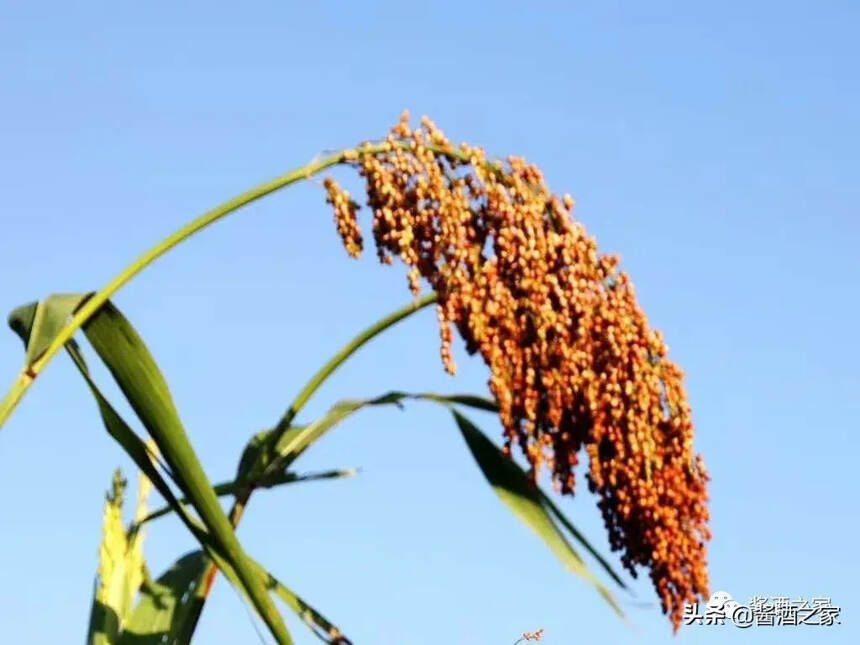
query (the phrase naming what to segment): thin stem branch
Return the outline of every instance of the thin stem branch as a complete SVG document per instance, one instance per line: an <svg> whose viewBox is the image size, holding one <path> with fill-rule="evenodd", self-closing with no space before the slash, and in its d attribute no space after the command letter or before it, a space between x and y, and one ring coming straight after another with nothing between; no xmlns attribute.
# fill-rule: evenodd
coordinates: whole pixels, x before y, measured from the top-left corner
<svg viewBox="0 0 860 645"><path fill-rule="evenodd" d="M188 238L229 214L273 192L346 160L347 151L342 151L296 169L244 192L189 222L178 230L155 245L126 267L82 306L59 332L47 349L35 362L27 366L0 405L0 428L4 424L28 388L53 357L82 325L88 321L107 300L128 282L157 259Z"/></svg>
<svg viewBox="0 0 860 645"><path fill-rule="evenodd" d="M195 218L153 246L132 262L103 287L86 300L59 331L44 352L33 361L26 364L0 403L0 429L4 425L33 383L54 357L72 338L76 331L86 324L113 295L156 260L190 237L230 214L259 199L289 185L310 177L328 168L339 164L355 162L364 156L384 153L396 148L404 150L411 148L415 142L403 140L361 145L356 148L345 149L307 164L248 190ZM299 394L275 429L273 446L287 429L297 413L328 376L354 352L376 335L403 318L435 301L435 293L384 319L361 334L329 361L311 380ZM263 603L257 603L255 580L242 565L237 573L254 597L255 604L273 635L282 643L291 642L279 615L269 613ZM239 491L229 519L234 528L240 520L253 488L247 486ZM452 159L469 162L468 153L451 148L428 145L427 147ZM214 579L214 569L207 576L207 594ZM238 563L244 565L243 559L238 558Z"/></svg>
<svg viewBox="0 0 860 645"><path fill-rule="evenodd" d="M125 268L106 285L87 300L58 333L43 354L31 364L25 366L0 403L0 429L4 425L31 385L57 353L82 325L86 323L110 297L138 274L160 257L190 237L231 213L255 201L280 189L307 178L335 165L355 162L363 156L381 154L394 148L409 149L412 142L405 141L368 144L342 150L295 169L240 194L194 219L152 247ZM426 148L463 162L469 162L468 156L463 151L427 144ZM496 169L496 165L488 164L491 169Z"/></svg>
<svg viewBox="0 0 860 645"><path fill-rule="evenodd" d="M255 488L273 488L280 485L346 477L351 477L359 471L355 467L350 469L332 470L301 475L293 473L278 473L260 482L255 482ZM145 524L174 512L174 508L168 504L156 510L152 511L134 523L131 530L135 530ZM234 495L240 490L241 482L234 480L213 485L216 495L220 497ZM184 497L178 500L180 504L188 504L189 500Z"/></svg>
<svg viewBox="0 0 860 645"><path fill-rule="evenodd" d="M437 294L433 292L398 310L374 323L356 336L317 371L297 395L275 428L273 439L273 445L289 427L298 413L325 380L353 354L365 344L376 336L406 317L437 301Z"/></svg>
<svg viewBox="0 0 860 645"><path fill-rule="evenodd" d="M272 432L272 440L268 442L268 446L273 448L306 403L332 373L369 341L405 318L437 301L437 294L434 292L397 310L377 321L361 332L328 360L309 380L296 396ZM241 520L254 489L253 487L246 484L237 489L235 499L228 516L234 530ZM211 561L204 575L203 603L208 598L217 576L217 565ZM195 620L199 620L200 613L198 613Z"/></svg>

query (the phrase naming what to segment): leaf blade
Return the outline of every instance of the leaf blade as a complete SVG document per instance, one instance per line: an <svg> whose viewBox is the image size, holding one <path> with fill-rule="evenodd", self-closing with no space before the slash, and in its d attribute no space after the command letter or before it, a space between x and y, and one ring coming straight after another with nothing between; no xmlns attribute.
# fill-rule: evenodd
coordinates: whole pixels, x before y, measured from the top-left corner
<svg viewBox="0 0 860 645"><path fill-rule="evenodd" d="M9 326L24 342L26 354L26 365L30 366L41 357L52 342L69 317L85 300L89 298L91 294L53 294L42 301L28 304L17 308L10 313L8 319Z"/></svg>
<svg viewBox="0 0 860 645"><path fill-rule="evenodd" d="M204 604L201 592L203 585L203 575L210 561L204 552L198 550L187 554L181 558L156 581L148 581L141 589L141 597L116 645L161 645L166 642L172 645L184 645L190 642L192 634L187 631L190 616L199 612Z"/></svg>
<svg viewBox="0 0 860 645"><path fill-rule="evenodd" d="M310 473L300 475L290 472L277 474L265 481L256 484L256 488L274 488L282 485L327 479L345 478L355 476L358 472L358 468L349 468ZM218 496L235 496L245 482L238 480L220 483L213 486ZM141 525L164 516L174 511L173 507L168 505L149 513L137 523ZM179 503L188 504L188 498L180 498Z"/></svg>
<svg viewBox="0 0 860 645"><path fill-rule="evenodd" d="M537 488L529 479L528 475L512 460L508 458L475 426L454 408L452 413L467 445L482 472L498 496L519 519L538 535L569 571L588 580L617 614L623 617L624 613L612 594L591 572L552 520L542 504Z"/></svg>
<svg viewBox="0 0 860 645"><path fill-rule="evenodd" d="M327 643L341 645L351 645L351 641L333 624L294 592L268 573L269 588L301 618L314 634Z"/></svg>
<svg viewBox="0 0 860 645"><path fill-rule="evenodd" d="M107 302L83 325L84 333L109 370L173 471L175 478L199 515L219 550L236 572L243 589L277 641L283 645L292 645L292 640L280 614L251 566L249 558L242 548L194 451L180 419L165 379L142 339L130 323L112 303Z"/></svg>
<svg viewBox="0 0 860 645"><path fill-rule="evenodd" d="M606 559L587 539L563 513L547 494L540 490L539 493L543 504L562 526L589 552L612 579L623 589L628 589L627 585L620 576Z"/></svg>

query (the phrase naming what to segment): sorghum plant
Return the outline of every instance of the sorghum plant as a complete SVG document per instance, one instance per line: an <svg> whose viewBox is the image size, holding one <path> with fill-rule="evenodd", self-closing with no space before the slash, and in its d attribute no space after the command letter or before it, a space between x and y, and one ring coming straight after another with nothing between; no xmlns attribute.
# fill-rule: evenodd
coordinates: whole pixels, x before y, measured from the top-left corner
<svg viewBox="0 0 860 645"><path fill-rule="evenodd" d="M571 542L581 544L616 585L625 586L621 578L538 486L542 471L548 471L557 493L574 494L574 472L582 454L588 455L587 486L598 500L613 551L621 551L621 562L632 575L647 567L663 609L677 630L685 603L708 597L705 544L709 537L705 467L693 450L693 425L680 369L669 358L661 334L651 328L616 257L598 253L595 241L572 216L574 200L550 193L539 169L519 157L490 161L481 148L454 144L427 118L414 130L406 113L384 140L340 151L259 186L202 215L151 249L102 289L90 294L54 296L14 310L9 323L25 342L26 364L0 407L0 426L58 350L66 348L95 400L106 429L142 470L137 512L129 527L122 524L124 480L117 474L106 505L98 580L88 638L91 643L188 643L219 570L246 596L279 644L292 641L272 598L280 598L327 643L349 643L343 633L246 554L234 531L254 491L313 479L346 477L352 470L299 474L293 468L295 460L320 436L361 408L421 398L449 407L473 457L501 499L544 540L570 570L588 579L620 615L622 611L612 592L589 570ZM256 199L337 165L353 166L365 181L373 242L381 263L403 262L414 301L367 328L314 374L271 430L253 436L240 458L234 479L212 486L194 452L160 370L133 326L110 301L112 295L153 261L201 229ZM488 368L490 396L389 393L372 399L340 401L322 418L300 426L296 416L326 378L365 343L414 312L434 304L438 314L443 369L456 373L451 350L455 329L470 354L479 354ZM202 546L155 580L150 577L142 555L143 529L150 521L174 512ZM358 259L364 247L359 204L329 176L322 183L341 239L348 254ZM149 436L145 441L115 410L92 377L74 334L81 330L120 387ZM465 407L494 411L502 424L504 444L500 449L463 415ZM145 502L153 486L167 506L149 513ZM217 497L233 497L231 510L225 513ZM515 451L525 455L527 470L514 461ZM541 631L522 635L525 640L539 640Z"/></svg>

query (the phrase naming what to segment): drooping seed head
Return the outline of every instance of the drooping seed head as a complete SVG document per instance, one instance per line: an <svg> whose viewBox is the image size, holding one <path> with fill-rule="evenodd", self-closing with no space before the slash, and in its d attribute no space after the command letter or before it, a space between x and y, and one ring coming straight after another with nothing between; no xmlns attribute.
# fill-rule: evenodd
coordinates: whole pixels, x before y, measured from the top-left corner
<svg viewBox="0 0 860 645"><path fill-rule="evenodd" d="M704 543L709 539L706 483L709 479L700 456L693 455L693 423L680 369L667 358L668 350L659 333L651 329L617 257L598 253L596 243L572 217L574 202L569 195L559 198L549 191L538 168L515 156L502 163L488 162L482 149L464 144L455 147L429 118L413 131L406 112L388 136L384 152L359 155L352 161L365 181L378 257L386 265L398 258L409 267L409 286L417 294L421 277L437 292L442 358L446 370L453 374L452 327L457 329L469 353L479 353L490 369L489 387L498 403L508 451L516 443L529 460L534 476L547 467L558 490L571 494L575 486L574 470L583 451L589 456L588 487L597 495L612 549L622 551L622 563L635 577L637 565L647 567L663 606L677 630L685 603L709 595ZM352 203L330 179L325 184L341 236L351 256L361 251L361 239Z"/></svg>

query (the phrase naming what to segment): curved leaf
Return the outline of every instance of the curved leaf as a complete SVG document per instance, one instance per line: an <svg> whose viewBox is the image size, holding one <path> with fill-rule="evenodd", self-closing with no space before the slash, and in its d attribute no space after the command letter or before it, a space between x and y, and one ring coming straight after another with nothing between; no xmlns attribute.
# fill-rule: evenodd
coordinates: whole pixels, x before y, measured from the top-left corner
<svg viewBox="0 0 860 645"><path fill-rule="evenodd" d="M256 484L256 488L271 488L287 484L328 479L351 477L358 473L358 469L354 468L325 471L300 475L291 472L278 474ZM236 495L244 482L237 480L217 484L213 487L219 496ZM174 511L171 506L167 505L148 514L139 521L141 525L164 516ZM187 498L183 498L178 501L182 504L188 504Z"/></svg>
<svg viewBox="0 0 860 645"><path fill-rule="evenodd" d="M374 399L342 401L332 407L327 415L305 426L297 426L287 430L277 445L275 456L270 456L261 448L267 443L267 433L259 433L252 440L259 449L254 455L266 462L265 471L288 467L317 439L348 416L368 405L401 404L406 399L434 401L451 408L470 449L482 470L498 494L513 511L542 538L569 570L590 581L618 615L624 615L614 596L592 573L552 519L551 514L589 551L618 585L627 588L622 579L599 553L541 490L533 484L527 473L514 461L505 456L486 436L451 406L461 405L485 411L496 412L498 408L494 401L476 395L442 395L430 393L410 393L393 391Z"/></svg>
<svg viewBox="0 0 860 645"><path fill-rule="evenodd" d="M59 331L65 324L71 314L88 298L90 294L59 294L50 296L41 302L35 302L18 308L12 311L8 319L9 326L22 338L26 349L26 363L29 367L42 355L54 339Z"/></svg>
<svg viewBox="0 0 860 645"><path fill-rule="evenodd" d="M76 346L71 342L66 346L69 353L96 400L107 431L121 445L166 501L170 509L177 513L190 532L194 535L232 584L242 591L242 586L230 564L219 555L218 548L198 521L187 512L153 463L154 454L113 408L91 377L83 357ZM148 629L145 622L137 623L136 632L138 637L146 639L157 633L155 626L162 625L169 619L171 626L171 631L177 639L176 643L188 642L205 600L202 583L205 567L197 579L197 599L191 607L182 606L181 611L176 611L176 601L157 617L145 618L151 614L148 610L139 620L153 621ZM101 603L95 603L91 622L104 626L101 632L114 634L118 632L119 619L114 612ZM165 589L146 582L142 591L145 595L148 588L152 603L164 600ZM177 580L187 579L179 576L179 571L175 571L170 578L161 581L163 585L175 587ZM269 575L261 573L262 567L252 560L252 566L262 581L269 587ZM190 576L187 565L183 564L178 569ZM142 524L144 518L138 514L136 527ZM163 632L158 638L166 637ZM161 642L144 640L141 642Z"/></svg>
<svg viewBox="0 0 860 645"><path fill-rule="evenodd" d="M107 302L83 326L85 334L109 370L173 471L174 476L204 523L209 534L235 571L242 587L275 638L283 645L292 643L284 622L251 565L250 560L243 550L193 449L180 419L166 382L150 353L134 328L112 303Z"/></svg>
<svg viewBox="0 0 860 645"><path fill-rule="evenodd" d="M619 575L602 555L573 524L562 512L546 493L541 490L539 492L543 504L563 527L571 534L573 538L583 546L598 562L607 573L621 588L627 589L627 586Z"/></svg>
<svg viewBox="0 0 860 645"><path fill-rule="evenodd" d="M313 632L317 636L326 643L341 645L351 645L351 641L344 636L341 631L295 593L268 573L268 587L297 614Z"/></svg>
<svg viewBox="0 0 860 645"><path fill-rule="evenodd" d="M106 430L124 449L129 456L155 487L163 498L176 510L183 511L173 492L154 464L154 456L146 444L127 424L108 401L90 375L82 356L76 347L67 344L67 350L89 388L96 402Z"/></svg>
<svg viewBox="0 0 860 645"><path fill-rule="evenodd" d="M411 398L428 400L446 404L457 404L488 412L497 413L499 410L497 402L486 397L469 394L461 394L443 395L432 393L411 394Z"/></svg>
<svg viewBox="0 0 860 645"><path fill-rule="evenodd" d="M190 642L192 634L184 632L184 627L193 623L188 620L188 615L199 613L203 606L202 585L202 577L210 560L202 551L194 551L184 556L156 581L147 581L141 588L140 600L128 619L127 624L116 645L184 645Z"/></svg>
<svg viewBox="0 0 860 645"><path fill-rule="evenodd" d="M90 376L83 358L77 348L67 345L67 349L90 389L98 405L106 428L113 438L124 447L131 458L152 483L173 511L177 513L183 522L204 548L208 557L216 562L230 582L247 598L242 586L231 566L219 553L217 546L197 519L190 515L183 504L177 499L169 486L153 463L153 455L143 441L134 433L106 399ZM162 625L168 616L177 638L190 637L194 625L205 600L201 585L194 588L200 589L199 604L178 612L174 608L154 619ZM102 631L110 629L111 620L118 625L120 621L115 612L109 611L102 603L95 603L92 621L108 624ZM154 587L152 582L145 582L141 592L149 589L154 603L163 598L165 590ZM268 587L269 581L268 573L264 576L260 565L251 560L251 565L261 582ZM162 580L164 585L180 579L175 571L169 580ZM142 523L143 517L137 513L135 531ZM149 637L149 632L139 632L140 637ZM188 568L184 565L180 569L185 572ZM117 634L118 627L111 632ZM176 640L181 643L188 641Z"/></svg>
<svg viewBox="0 0 860 645"><path fill-rule="evenodd" d="M604 598L619 616L625 615L611 593L591 572L552 520L543 505L539 491L525 471L509 458L473 424L456 410L452 410L456 422L472 454L486 478L496 493L515 515L540 537L570 571L588 580Z"/></svg>
<svg viewBox="0 0 860 645"><path fill-rule="evenodd" d="M264 476L270 476L289 467L311 444L336 425L352 414L367 406L394 405L401 407L404 400L426 400L444 404L458 404L486 411L498 411L494 401L474 395L443 395L432 393L410 393L398 391L392 391L379 397L360 400L342 400L335 404L325 416L305 426L292 426L281 433L274 446L270 445L278 435L277 430L257 434L251 440L243 455L243 462L256 460L255 465L240 466L240 472L252 472L249 477L253 478L255 473L260 473Z"/></svg>

